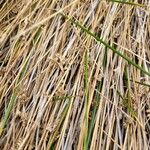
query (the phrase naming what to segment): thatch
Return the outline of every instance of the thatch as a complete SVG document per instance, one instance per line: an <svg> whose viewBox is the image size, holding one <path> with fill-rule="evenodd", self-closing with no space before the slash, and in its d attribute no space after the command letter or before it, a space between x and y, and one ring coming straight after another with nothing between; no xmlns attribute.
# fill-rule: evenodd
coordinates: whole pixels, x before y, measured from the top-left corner
<svg viewBox="0 0 150 150"><path fill-rule="evenodd" d="M70 149L113 150L121 149L145 150L150 149L150 70L150 0L134 1L134 5L115 2L109 2L105 0L10 0L1 0L0 3L0 120L0 149L7 150L29 150L34 149L38 150L55 149L72 150ZM62 14L72 18L98 37L107 43L107 46L95 39L88 33L72 21L63 16ZM112 47L124 56L128 57L130 61L126 60L122 57L112 51L110 47Z"/></svg>

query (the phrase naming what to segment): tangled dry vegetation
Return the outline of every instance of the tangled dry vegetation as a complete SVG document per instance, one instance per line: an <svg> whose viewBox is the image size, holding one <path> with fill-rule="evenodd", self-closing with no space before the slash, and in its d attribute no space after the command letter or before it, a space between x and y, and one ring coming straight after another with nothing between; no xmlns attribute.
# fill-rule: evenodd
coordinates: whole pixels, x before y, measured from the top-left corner
<svg viewBox="0 0 150 150"><path fill-rule="evenodd" d="M150 150L150 71L150 0L135 0L136 5L131 5L103 0L17 0L1 0L0 3L0 120L0 149L9 150L29 150L34 149L38 150L55 149L72 150L70 149L113 150ZM89 30L108 44L103 44L74 22L78 21ZM126 60L122 57L112 51L111 47L120 52L123 56L127 56L131 61ZM72 18L72 21L67 19L60 12Z"/></svg>

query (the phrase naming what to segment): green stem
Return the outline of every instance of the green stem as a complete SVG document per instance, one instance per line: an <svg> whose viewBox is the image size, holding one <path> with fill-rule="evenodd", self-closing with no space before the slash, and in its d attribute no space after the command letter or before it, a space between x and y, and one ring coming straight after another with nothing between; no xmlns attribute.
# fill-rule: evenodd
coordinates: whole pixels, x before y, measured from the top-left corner
<svg viewBox="0 0 150 150"><path fill-rule="evenodd" d="M118 50L108 44L100 38L93 33L88 29L86 27L82 26L80 22L76 21L70 17L67 16L61 13L59 14L63 16L63 17L67 19L72 23L81 29L96 40L98 42L99 42L110 49L119 56L126 60L127 62L143 72L145 74L149 76L150 78L150 72L147 71L140 66L134 62L127 56L123 54Z"/></svg>

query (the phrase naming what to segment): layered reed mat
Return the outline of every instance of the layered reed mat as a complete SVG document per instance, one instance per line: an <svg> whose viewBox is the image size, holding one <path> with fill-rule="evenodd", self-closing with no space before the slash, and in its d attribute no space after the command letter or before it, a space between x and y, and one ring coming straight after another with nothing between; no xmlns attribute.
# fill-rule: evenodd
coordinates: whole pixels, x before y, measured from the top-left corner
<svg viewBox="0 0 150 150"><path fill-rule="evenodd" d="M103 0L1 0L0 3L0 150L7 150L86 150L146 150L150 149L150 0L145 0L125 1L113 0L109 1Z"/></svg>

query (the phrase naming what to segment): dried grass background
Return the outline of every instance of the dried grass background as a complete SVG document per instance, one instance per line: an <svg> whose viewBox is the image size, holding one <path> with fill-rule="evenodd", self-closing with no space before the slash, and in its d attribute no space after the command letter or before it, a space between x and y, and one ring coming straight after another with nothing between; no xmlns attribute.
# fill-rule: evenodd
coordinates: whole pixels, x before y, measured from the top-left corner
<svg viewBox="0 0 150 150"><path fill-rule="evenodd" d="M34 149L38 150L55 149L72 150L70 149L113 150L146 150L150 149L150 88L142 83L150 84L150 78L103 45L98 43L90 36L82 31L60 15L60 12L75 18L108 43L125 54L131 59L146 70L150 70L150 11L149 7L141 7L109 2L105 0L12 0L1 0L0 3L0 116L1 120L0 133L0 149L5 150L29 150ZM142 4L146 6L150 6L150 0L135 0L134 2Z"/></svg>

